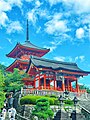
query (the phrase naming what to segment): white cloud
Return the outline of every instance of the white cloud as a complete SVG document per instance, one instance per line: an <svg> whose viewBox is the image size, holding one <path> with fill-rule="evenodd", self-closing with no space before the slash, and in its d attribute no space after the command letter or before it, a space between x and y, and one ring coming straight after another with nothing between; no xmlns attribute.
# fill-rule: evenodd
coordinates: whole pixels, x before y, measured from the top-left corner
<svg viewBox="0 0 90 120"><path fill-rule="evenodd" d="M66 62L64 61L69 62L73 62L73 58L70 56L65 56L67 57L61 56L55 56L54 59L58 61L61 61Z"/></svg>
<svg viewBox="0 0 90 120"><path fill-rule="evenodd" d="M38 0L26 0L24 1L31 3L32 1L35 5L35 8L37 8L41 6L41 2Z"/></svg>
<svg viewBox="0 0 90 120"><path fill-rule="evenodd" d="M32 2L34 0L24 0L27 2Z"/></svg>
<svg viewBox="0 0 90 120"><path fill-rule="evenodd" d="M83 18L82 23L85 24L90 24L90 14L86 15L84 15Z"/></svg>
<svg viewBox="0 0 90 120"><path fill-rule="evenodd" d="M42 3L41 4L39 0L34 0L36 1L33 1L35 5L35 7L27 13L28 20L32 22L34 26L37 20L37 15L41 16L40 15L41 10L39 10L39 6L40 7Z"/></svg>
<svg viewBox="0 0 90 120"><path fill-rule="evenodd" d="M85 56L79 56L79 57L82 63L85 59Z"/></svg>
<svg viewBox="0 0 90 120"><path fill-rule="evenodd" d="M0 11L8 11L12 9L12 6L17 5L15 6L21 7L22 5L22 1L24 0L10 0L4 1L6 0L0 0Z"/></svg>
<svg viewBox="0 0 90 120"><path fill-rule="evenodd" d="M82 56L77 56L74 58L70 56L56 56L52 59L59 61L70 62L78 62L76 61L83 62L85 60L85 56L81 55Z"/></svg>
<svg viewBox="0 0 90 120"><path fill-rule="evenodd" d="M12 42L10 38L7 38L8 41L11 45L12 43Z"/></svg>
<svg viewBox="0 0 90 120"><path fill-rule="evenodd" d="M22 5L22 1L24 0L8 0L8 2L11 6L15 5L19 7L23 6Z"/></svg>
<svg viewBox="0 0 90 120"><path fill-rule="evenodd" d="M85 0L87 1L83 0L77 0L79 1L73 0L61 0L67 5L72 5L74 10L77 12L75 13L90 13L90 0Z"/></svg>
<svg viewBox="0 0 90 120"><path fill-rule="evenodd" d="M75 60L76 62L79 58L77 55L75 58Z"/></svg>
<svg viewBox="0 0 90 120"><path fill-rule="evenodd" d="M76 8L78 11L78 12L82 13L86 12L90 13L90 0L85 0L87 1L83 0L78 0L78 2L76 2Z"/></svg>
<svg viewBox="0 0 90 120"><path fill-rule="evenodd" d="M5 12L1 12L0 15L0 25L2 26L6 26L6 22L9 20L7 14Z"/></svg>
<svg viewBox="0 0 90 120"><path fill-rule="evenodd" d="M45 28L46 26L45 30L48 34L52 34L59 35L68 31L70 30L67 28L67 21L65 20L61 20L62 15L60 12L59 14L55 14L51 20L46 23L45 24Z"/></svg>
<svg viewBox="0 0 90 120"><path fill-rule="evenodd" d="M60 0L47 0L50 4L51 6L56 4L62 1Z"/></svg>
<svg viewBox="0 0 90 120"><path fill-rule="evenodd" d="M52 46L47 48L50 48L50 52L52 52L58 47L54 46Z"/></svg>
<svg viewBox="0 0 90 120"><path fill-rule="evenodd" d="M80 39L84 37L84 29L82 28L80 28L76 30L76 36L79 40Z"/></svg>
<svg viewBox="0 0 90 120"><path fill-rule="evenodd" d="M45 31L49 34L61 35L61 34L66 32L70 30L67 28L67 21L66 20L62 20L62 15L64 14L60 13L55 13L52 18L51 20L46 23L45 24L45 28L46 26Z"/></svg>
<svg viewBox="0 0 90 120"><path fill-rule="evenodd" d="M57 40L53 41L51 41L50 44L56 46L61 44L61 41Z"/></svg>
<svg viewBox="0 0 90 120"><path fill-rule="evenodd" d="M52 6L61 2L64 3L64 7L66 4L66 6L71 7L72 6L74 11L76 11L78 13L90 13L90 0L85 0L87 1L83 0L77 0L79 1L75 0L47 0L51 6Z"/></svg>
<svg viewBox="0 0 90 120"><path fill-rule="evenodd" d="M65 57L61 56L57 57L59 56L55 57L54 56L54 60L61 61L65 61Z"/></svg>
<svg viewBox="0 0 90 120"><path fill-rule="evenodd" d="M39 33L41 29L41 27L39 27L36 32L37 33Z"/></svg>
<svg viewBox="0 0 90 120"><path fill-rule="evenodd" d="M7 11L11 10L11 7L9 3L4 1L5 0L0 0L0 11L2 12L3 11Z"/></svg>
<svg viewBox="0 0 90 120"><path fill-rule="evenodd" d="M34 25L36 23L37 17L36 16L35 9L32 10L27 13L28 17L28 20L32 22Z"/></svg>
<svg viewBox="0 0 90 120"><path fill-rule="evenodd" d="M55 46L51 45L53 46L44 46L44 48L50 49L50 52L49 53L54 51L57 47L54 45Z"/></svg>
<svg viewBox="0 0 90 120"><path fill-rule="evenodd" d="M75 58L75 62L78 61L82 62L85 61L85 56L81 55L82 56L76 56Z"/></svg>
<svg viewBox="0 0 90 120"><path fill-rule="evenodd" d="M7 29L7 33L13 33L17 31L18 32L22 31L23 29L19 21L13 21L8 25Z"/></svg>
<svg viewBox="0 0 90 120"><path fill-rule="evenodd" d="M39 0L35 0L37 1L35 3L37 8L40 7L41 4Z"/></svg>
<svg viewBox="0 0 90 120"><path fill-rule="evenodd" d="M37 12L40 17L40 18L47 19L47 20L51 18L50 12L46 9L38 9L38 12Z"/></svg>
<svg viewBox="0 0 90 120"><path fill-rule="evenodd" d="M6 27L6 22L9 22L9 18L6 12L12 10L12 8L14 5L20 7L22 6L22 0L0 0L0 25Z"/></svg>

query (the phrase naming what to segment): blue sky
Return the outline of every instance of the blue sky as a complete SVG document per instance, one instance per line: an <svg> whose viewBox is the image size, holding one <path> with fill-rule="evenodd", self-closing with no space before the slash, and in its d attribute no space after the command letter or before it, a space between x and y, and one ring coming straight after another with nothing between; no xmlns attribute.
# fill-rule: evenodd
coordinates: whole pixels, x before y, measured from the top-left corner
<svg viewBox="0 0 90 120"><path fill-rule="evenodd" d="M16 44L18 42L23 43L26 39L26 20L28 17L29 23L29 33L30 41L34 44L40 47L44 47L52 49L51 50L48 54L44 56L46 58L63 61L72 62L76 62L81 69L85 70L90 71L90 0L61 0L0 0L0 63L6 65L6 66L10 65L13 61L13 59L9 58L8 59L5 55L9 53L13 48ZM82 83L88 85L86 86L90 86L90 75L88 76L83 78L79 80L79 83Z"/></svg>

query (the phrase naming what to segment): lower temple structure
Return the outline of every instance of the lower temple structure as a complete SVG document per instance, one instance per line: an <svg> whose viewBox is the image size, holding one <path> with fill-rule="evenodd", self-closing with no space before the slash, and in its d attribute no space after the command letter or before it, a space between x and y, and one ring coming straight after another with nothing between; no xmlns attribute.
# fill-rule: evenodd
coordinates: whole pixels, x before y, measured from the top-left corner
<svg viewBox="0 0 90 120"><path fill-rule="evenodd" d="M39 57L31 56L29 63L28 68L26 72L30 75L30 78L29 79L25 78L23 79L25 84L27 88L36 89L40 89L38 90L42 89L45 90L45 89L61 91L65 91L65 90L73 92L87 92L84 90L80 90L79 88L78 79L81 77L85 76L89 74L89 72L84 71L79 68L78 67L76 63L72 63L56 61L52 60L44 59ZM72 82L75 82L75 88L71 87L73 86Z"/></svg>
<svg viewBox="0 0 90 120"><path fill-rule="evenodd" d="M66 91L77 92L87 92L84 90L80 90L79 87L78 81L80 77L87 76L90 72L84 71L79 68L76 63L65 62L50 60L42 58L44 55L50 51L50 49L42 48L39 47L34 45L29 41L28 28L28 19L27 22L27 33L26 40L24 44L17 43L15 47L13 49L7 56L8 57L14 58L15 60L10 66L5 69L8 71L13 72L14 67L15 68L19 68L17 69L22 70L29 74L29 78L24 78L23 80L26 89L35 90L35 89L42 90L42 89L47 90L63 91L68 90ZM73 82L75 82L75 88L73 88Z"/></svg>

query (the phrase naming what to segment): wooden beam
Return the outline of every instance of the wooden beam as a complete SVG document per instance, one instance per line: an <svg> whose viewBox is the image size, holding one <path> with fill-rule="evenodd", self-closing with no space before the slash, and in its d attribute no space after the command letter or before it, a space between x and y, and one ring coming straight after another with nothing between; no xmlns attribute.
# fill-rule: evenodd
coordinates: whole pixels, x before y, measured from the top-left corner
<svg viewBox="0 0 90 120"><path fill-rule="evenodd" d="M62 91L65 91L65 86L64 79L64 75L62 78Z"/></svg>
<svg viewBox="0 0 90 120"><path fill-rule="evenodd" d="M64 78L69 79L76 80L78 79L74 76L64 76Z"/></svg>
<svg viewBox="0 0 90 120"><path fill-rule="evenodd" d="M39 76L39 84L38 88L40 89L40 73Z"/></svg>
<svg viewBox="0 0 90 120"><path fill-rule="evenodd" d="M36 78L34 78L34 88L36 88Z"/></svg>
<svg viewBox="0 0 90 120"><path fill-rule="evenodd" d="M46 74L44 74L44 89L46 89Z"/></svg>
<svg viewBox="0 0 90 120"><path fill-rule="evenodd" d="M77 72L73 72L64 70L62 70L62 73L70 74L77 75L85 76L89 74Z"/></svg>

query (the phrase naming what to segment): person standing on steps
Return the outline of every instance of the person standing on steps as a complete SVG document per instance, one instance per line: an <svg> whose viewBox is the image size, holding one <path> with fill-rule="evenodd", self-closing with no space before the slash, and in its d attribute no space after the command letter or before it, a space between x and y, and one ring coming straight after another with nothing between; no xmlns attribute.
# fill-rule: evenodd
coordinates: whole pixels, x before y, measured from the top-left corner
<svg viewBox="0 0 90 120"><path fill-rule="evenodd" d="M14 99L12 96L13 93L10 93L8 97L8 107L11 108L13 107L13 103Z"/></svg>

